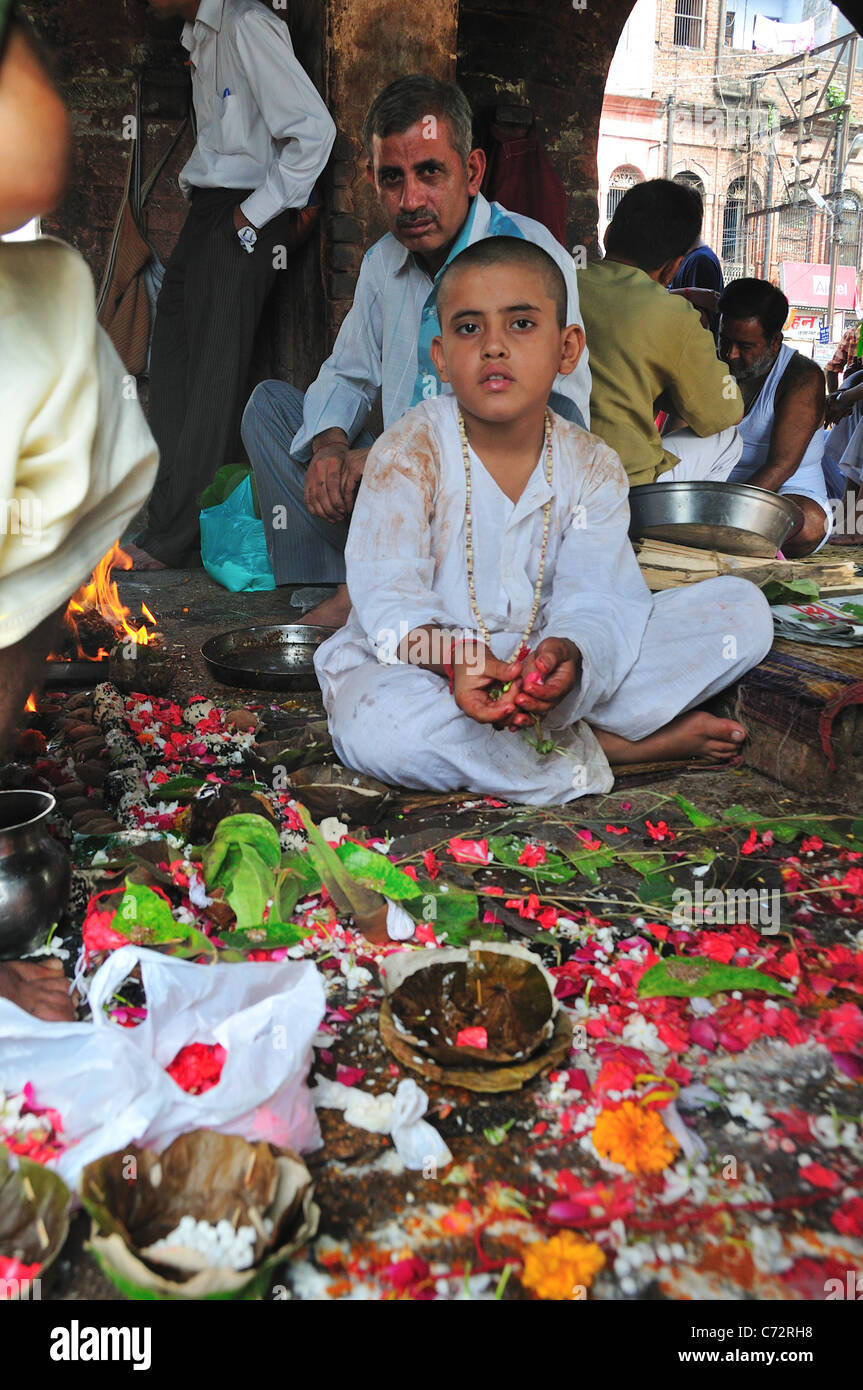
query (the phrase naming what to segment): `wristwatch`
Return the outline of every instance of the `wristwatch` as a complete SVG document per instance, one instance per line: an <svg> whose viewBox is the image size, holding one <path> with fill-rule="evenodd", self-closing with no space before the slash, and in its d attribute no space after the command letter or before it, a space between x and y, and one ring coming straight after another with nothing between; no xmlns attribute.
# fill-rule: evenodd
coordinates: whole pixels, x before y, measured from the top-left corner
<svg viewBox="0 0 863 1390"><path fill-rule="evenodd" d="M257 232L254 227L248 225L244 225L237 230L237 234L243 247L249 254L253 253L257 238Z"/></svg>

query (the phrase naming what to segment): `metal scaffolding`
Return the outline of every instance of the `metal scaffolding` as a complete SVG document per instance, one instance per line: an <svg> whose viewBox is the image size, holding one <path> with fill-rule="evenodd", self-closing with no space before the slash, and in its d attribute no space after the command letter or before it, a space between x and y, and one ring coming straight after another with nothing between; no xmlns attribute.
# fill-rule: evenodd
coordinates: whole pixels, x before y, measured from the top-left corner
<svg viewBox="0 0 863 1390"><path fill-rule="evenodd" d="M831 263L828 323L832 328L837 277L843 246L843 228L854 222L853 208L846 208L843 185L849 154L849 130L858 36L854 32L749 76L745 148L746 168L740 231L735 249L742 254L743 274L768 277L771 260ZM789 171L784 170L776 145L777 138L786 130L796 131L795 150ZM817 187L822 171L832 174L832 192L825 197ZM840 97L834 85L834 77L844 63L845 85ZM857 208L855 265L859 255L860 214ZM796 81L800 91L793 96L788 90Z"/></svg>

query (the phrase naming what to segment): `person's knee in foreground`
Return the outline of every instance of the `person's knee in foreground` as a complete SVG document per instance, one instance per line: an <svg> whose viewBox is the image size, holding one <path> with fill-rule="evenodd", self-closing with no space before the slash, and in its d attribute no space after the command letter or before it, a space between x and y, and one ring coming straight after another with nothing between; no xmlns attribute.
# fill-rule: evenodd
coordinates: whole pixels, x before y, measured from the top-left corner
<svg viewBox="0 0 863 1390"><path fill-rule="evenodd" d="M440 334L432 348L437 369L455 393L416 406L371 448L345 553L353 609L346 627L320 648L316 660L335 745L343 762L392 782L444 790L462 788L536 804L562 802L612 786L610 764L676 757L729 758L746 738L743 727L695 707L763 657L771 643L772 625L766 600L753 585L732 589L715 580L652 601L628 539L627 478L618 458L602 441L546 410L554 375L573 371L583 347L582 329L567 323L562 276L542 250L523 242L498 237L471 246L454 260L439 283ZM688 642L676 649L674 633L686 628Z"/></svg>

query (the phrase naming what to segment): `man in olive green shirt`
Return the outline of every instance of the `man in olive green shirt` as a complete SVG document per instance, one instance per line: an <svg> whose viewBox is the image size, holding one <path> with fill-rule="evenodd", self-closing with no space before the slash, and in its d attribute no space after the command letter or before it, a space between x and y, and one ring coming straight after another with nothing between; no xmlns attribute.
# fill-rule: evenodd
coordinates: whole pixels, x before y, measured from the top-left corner
<svg viewBox="0 0 863 1390"><path fill-rule="evenodd" d="M591 429L619 454L633 486L658 480L725 480L739 461L742 446L735 427L743 416L743 402L735 380L718 358L713 337L703 326L699 312L682 297L665 289L701 232L702 200L691 189L664 179L634 186L625 194L605 235L606 258L578 271L579 294L592 363ZM669 410L683 427L661 437L654 421L660 409Z"/></svg>

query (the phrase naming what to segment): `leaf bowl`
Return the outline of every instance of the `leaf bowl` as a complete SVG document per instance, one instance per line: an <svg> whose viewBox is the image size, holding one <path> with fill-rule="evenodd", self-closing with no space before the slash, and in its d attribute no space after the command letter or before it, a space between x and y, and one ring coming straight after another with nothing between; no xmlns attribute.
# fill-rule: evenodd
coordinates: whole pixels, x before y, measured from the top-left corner
<svg viewBox="0 0 863 1390"><path fill-rule="evenodd" d="M137 1300L248 1300L262 1297L268 1288L275 1268L315 1235L320 1215L307 1166L291 1151L208 1130L199 1130L182 1135L160 1154L133 1146L88 1164L81 1176L81 1198L91 1218L91 1235L87 1246L108 1278L126 1297ZM175 1246L176 1253L152 1249L154 1244L175 1230L184 1215L212 1223L227 1219L235 1226L251 1225L258 1231L252 1265L245 1269L218 1267L195 1268ZM268 1218L274 1225L268 1235L262 1223Z"/></svg>
<svg viewBox="0 0 863 1390"><path fill-rule="evenodd" d="M68 1235L70 1194L66 1185L58 1175L41 1164L22 1157L17 1157L17 1167L13 1168L8 1147L0 1144L0 1256L17 1261L26 1266L39 1265L37 1279L42 1280L64 1245ZM7 1279L7 1292L12 1281Z"/></svg>
<svg viewBox="0 0 863 1390"><path fill-rule="evenodd" d="M489 1067L520 1064L528 1061L551 1040L559 1007L554 995L554 981L537 957L521 946L474 941L468 949L445 949L432 952L405 952L387 959L381 971L388 1008L395 1030L414 1053L444 1068ZM461 1030L485 1027L489 1044L485 1048L457 1043Z"/></svg>
<svg viewBox="0 0 863 1390"><path fill-rule="evenodd" d="M274 776L282 769L285 775L307 765L322 765L336 758L326 720L308 722L304 727L290 731L282 729L278 733L257 741L254 747L244 750L243 757L246 765L252 767L259 777L272 784Z"/></svg>
<svg viewBox="0 0 863 1390"><path fill-rule="evenodd" d="M326 766L318 764L304 767L292 773L290 779L292 789L317 819L336 815L350 822L369 824L378 818L393 796L393 789L375 779L339 765Z"/></svg>

